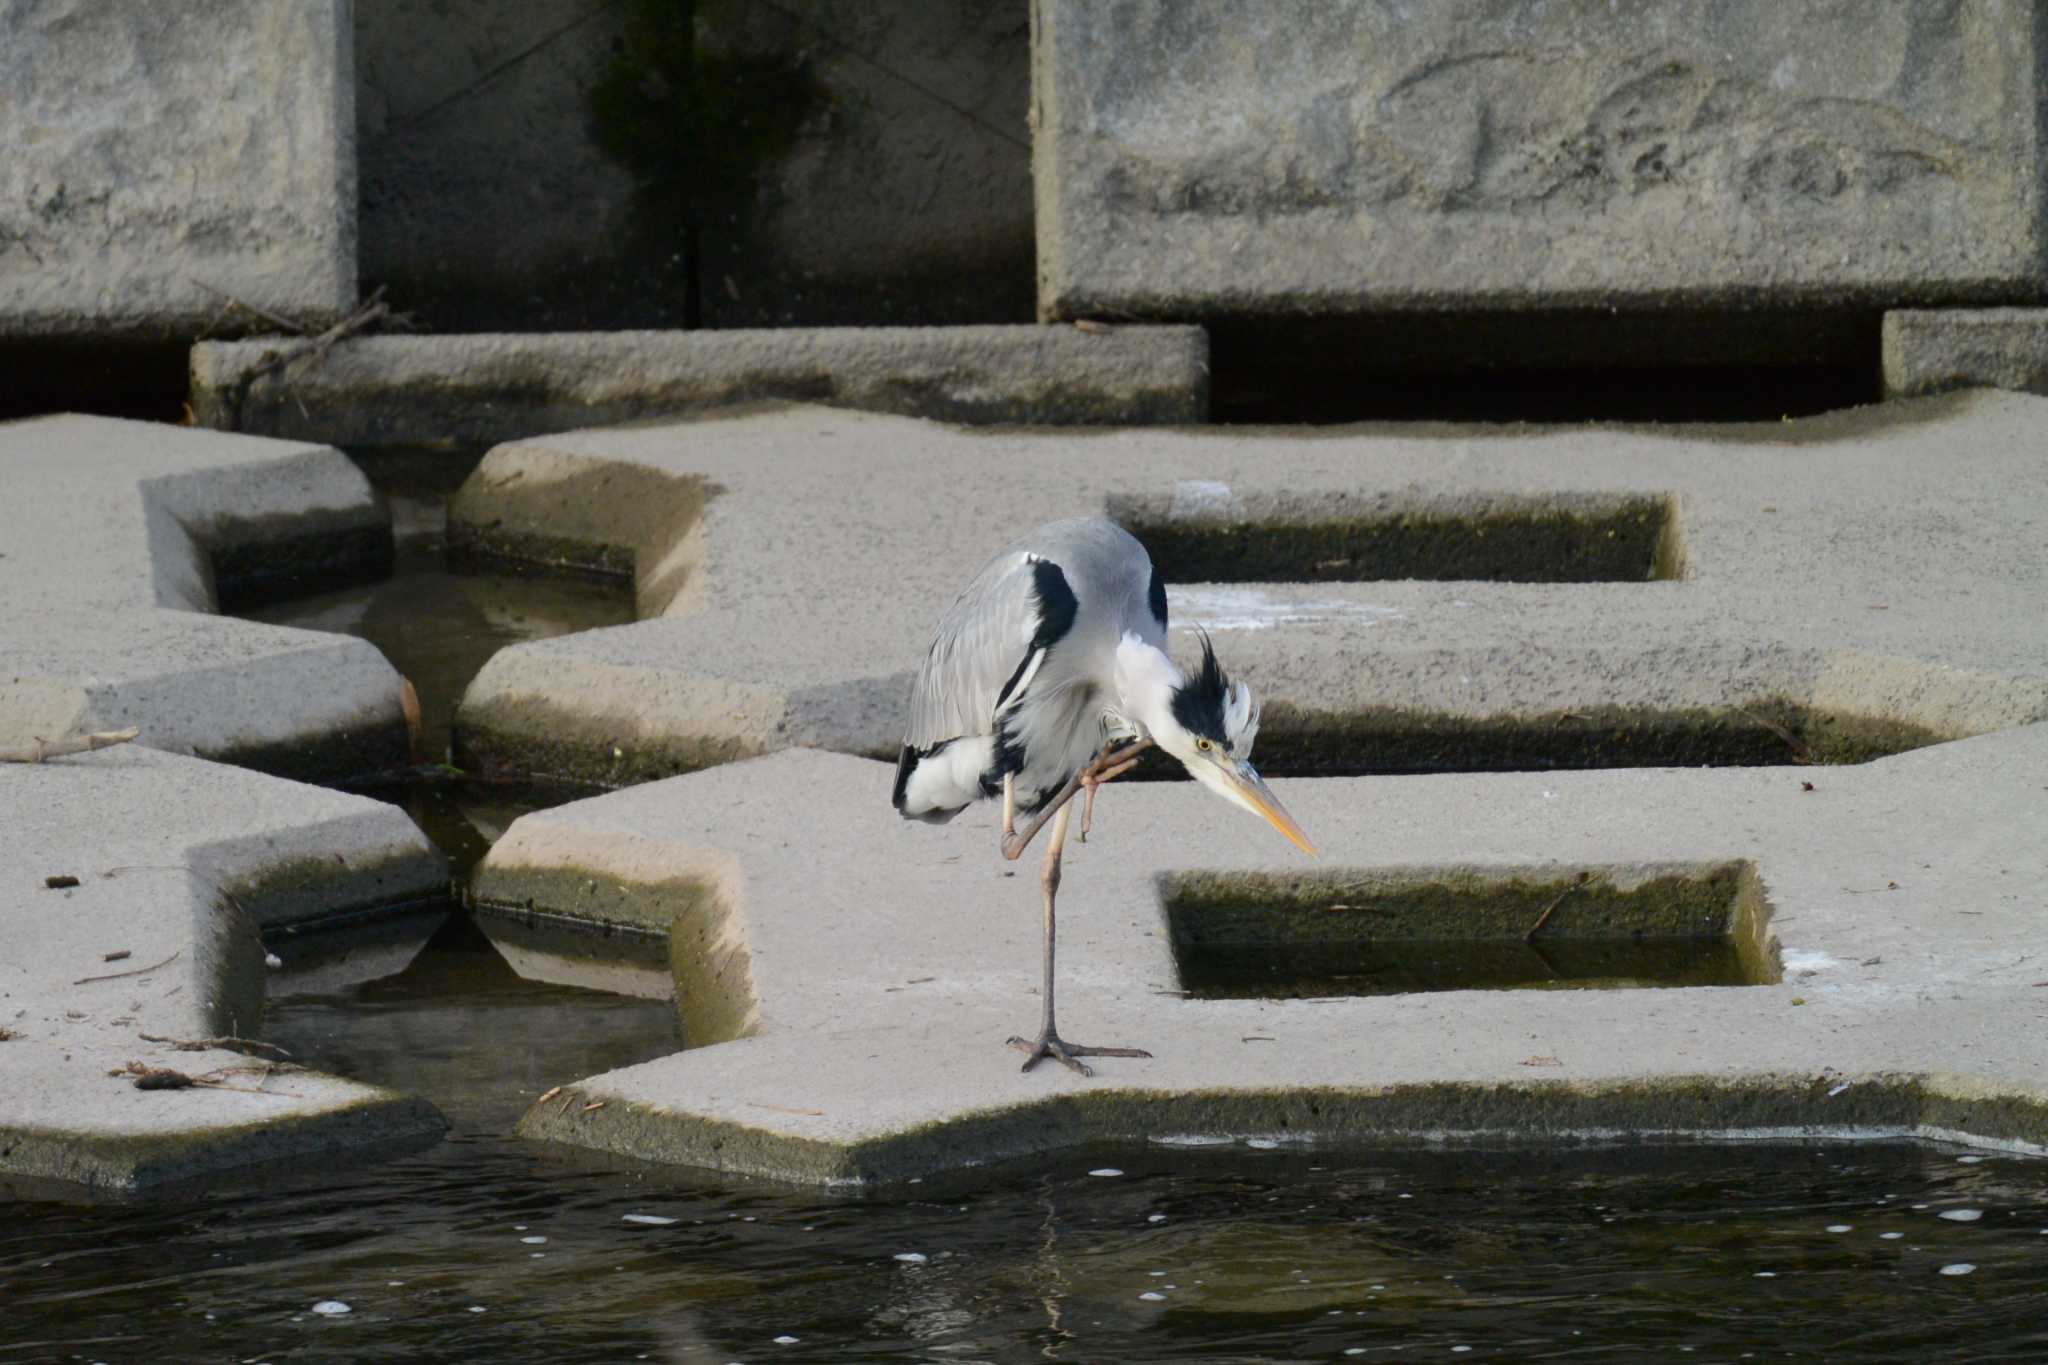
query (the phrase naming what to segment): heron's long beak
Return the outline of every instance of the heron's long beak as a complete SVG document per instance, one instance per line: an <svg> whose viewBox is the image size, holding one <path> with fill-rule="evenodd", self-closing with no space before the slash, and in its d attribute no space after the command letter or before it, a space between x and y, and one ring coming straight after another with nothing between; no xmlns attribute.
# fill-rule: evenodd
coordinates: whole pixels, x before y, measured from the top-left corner
<svg viewBox="0 0 2048 1365"><path fill-rule="evenodd" d="M1318 856L1316 849L1298 824L1279 801L1249 762L1240 762L1221 769L1225 787L1237 799L1248 808L1262 816L1299 849L1311 856Z"/></svg>

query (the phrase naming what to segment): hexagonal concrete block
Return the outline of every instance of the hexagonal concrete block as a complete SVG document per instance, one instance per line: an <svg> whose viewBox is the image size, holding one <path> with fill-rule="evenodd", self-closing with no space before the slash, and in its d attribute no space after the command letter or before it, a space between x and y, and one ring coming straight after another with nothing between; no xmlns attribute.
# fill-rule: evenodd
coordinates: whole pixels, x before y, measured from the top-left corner
<svg viewBox="0 0 2048 1365"><path fill-rule="evenodd" d="M1101 795L1094 838L1069 847L1060 900L1060 1019L1066 1038L1151 1048L1153 1060L1101 1058L1093 1080L1047 1065L1022 1076L1002 1040L1036 1024L1040 937L1035 858L1001 863L989 807L940 829L899 820L888 804L889 768L840 754L786 753L579 802L518 820L479 868L476 897L499 910L668 942L690 1051L576 1082L522 1120L524 1135L653 1160L833 1185L881 1182L1091 1142L1258 1137L1345 1143L1919 1134L2034 1150L2048 1149L2048 1059L2029 1021L2039 1017L2038 888L2048 877L2047 724L1841 769L1660 770L1319 780L1278 786L1325 855L1312 865L1261 825L1185 784L1115 784ZM1395 954L1465 957L1509 947L1548 972L1574 945L1687 933L1752 953L1732 984L1632 988L1362 992L1342 981L1318 998L1286 998L1302 967L1285 968L1290 905L1308 915L1319 953L1386 936L1380 912L1412 914L1435 942L1396 941ZM1261 987L1203 990L1191 967L1188 901L1219 893L1249 910L1231 954L1277 964ZM1713 888L1740 917L1686 928L1670 918L1686 885ZM1546 889L1503 924L1465 912L1518 883ZM1432 910L1431 888L1476 886L1482 895ZM1387 884L1408 889L1410 904L1362 902Z"/></svg>
<svg viewBox="0 0 2048 1365"><path fill-rule="evenodd" d="M330 321L353 305L357 283L354 83L348 0L214 0L204 5L162 5L146 0L26 0L1 13L0 141L10 152L0 163L0 335L189 335L216 323L244 328L262 325L255 309L285 314L306 325Z"/></svg>
<svg viewBox="0 0 2048 1365"><path fill-rule="evenodd" d="M0 1069L0 1173L77 1182L101 1191L129 1190L260 1162L419 1139L438 1133L443 1123L429 1104L382 1089L266 1062L219 1039L261 1039L266 969L260 930L342 913L390 908L446 894L446 863L397 807L129 745L95 754L0 767ZM172 1071L212 1082L181 1088L141 1088L131 1063L147 1071Z"/></svg>
<svg viewBox="0 0 2048 1365"><path fill-rule="evenodd" d="M360 775L405 763L407 739L399 676L373 646L345 637L253 624L216 615L223 599L261 595L298 576L337 582L380 572L391 562L392 536L388 514L360 471L334 449L109 418L56 416L0 425L0 462L8 485L0 516L0 746L13 747L78 731L139 727L141 744L318 780Z"/></svg>
<svg viewBox="0 0 2048 1365"><path fill-rule="evenodd" d="M456 540L539 562L634 575L643 621L500 651L462 699L456 741L466 767L622 785L796 745L894 759L911 675L940 613L977 568L1011 536L1054 517L1107 512L1144 539L1166 578L1179 651L1202 626L1264 702L1259 747L1268 772L1310 774L1860 758L2048 718L2048 562L2039 554L2037 510L2048 497L2048 401L1981 393L1757 427L1206 429L1066 433L969 430L876 415L804 408L545 438L495 449L452 503Z"/></svg>

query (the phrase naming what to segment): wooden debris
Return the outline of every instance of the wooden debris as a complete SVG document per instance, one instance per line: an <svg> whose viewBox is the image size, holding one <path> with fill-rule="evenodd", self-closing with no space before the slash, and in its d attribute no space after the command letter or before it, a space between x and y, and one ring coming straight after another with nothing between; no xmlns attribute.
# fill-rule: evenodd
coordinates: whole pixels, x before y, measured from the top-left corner
<svg viewBox="0 0 2048 1365"><path fill-rule="evenodd" d="M138 1036L143 1040L168 1046L177 1051L227 1050L253 1056L289 1059L291 1054L281 1047L262 1041L229 1036L189 1040L143 1033Z"/></svg>
<svg viewBox="0 0 2048 1365"><path fill-rule="evenodd" d="M1769 731L1784 742L1790 748L1795 764L1807 764L1812 761L1807 745L1787 728L1739 705L1733 709Z"/></svg>
<svg viewBox="0 0 2048 1365"><path fill-rule="evenodd" d="M267 355L264 361L251 369L242 382L249 383L273 371L281 369L302 357L312 356L317 362L337 342L366 329L391 315L389 305L383 302L384 286L379 286L365 302L347 316L317 336L304 338Z"/></svg>
<svg viewBox="0 0 2048 1365"><path fill-rule="evenodd" d="M116 1072L111 1074L131 1076L134 1087L140 1090L167 1090L191 1088L201 1084L197 1079L185 1073L169 1068L153 1068L132 1060L123 1072Z"/></svg>
<svg viewBox="0 0 2048 1365"><path fill-rule="evenodd" d="M45 877L44 884L47 889L69 889L80 885L80 879L74 875L66 874L53 874Z"/></svg>
<svg viewBox="0 0 2048 1365"><path fill-rule="evenodd" d="M544 1104L556 1098L562 1092L562 1087L556 1086L550 1088L538 1097L535 1104Z"/></svg>
<svg viewBox="0 0 2048 1365"><path fill-rule="evenodd" d="M1555 897L1543 910L1525 935L1525 942L1531 942L1566 896L1587 880L1587 874L1581 873L1578 879L1578 883L1568 886Z"/></svg>
<svg viewBox="0 0 2048 1365"><path fill-rule="evenodd" d="M131 950L122 949L108 952L103 954L103 961L108 963L130 959L132 955Z"/></svg>
<svg viewBox="0 0 2048 1365"><path fill-rule="evenodd" d="M76 980L71 984L78 985L137 976L147 974L168 965L181 955L182 949L173 952L168 958L150 966L119 972L85 977Z"/></svg>
<svg viewBox="0 0 2048 1365"><path fill-rule="evenodd" d="M0 749L0 762L41 763L51 758L98 750L134 740L139 736L139 728L130 727L122 730L93 732L52 740L36 739L32 745Z"/></svg>
<svg viewBox="0 0 2048 1365"><path fill-rule="evenodd" d="M584 1106L580 1112L585 1113L589 1113L606 1107L606 1101L597 1101Z"/></svg>
<svg viewBox="0 0 2048 1365"><path fill-rule="evenodd" d="M260 1069L249 1067L227 1067L195 1075L168 1068L152 1067L132 1059L125 1067L108 1073L112 1077L130 1079L135 1088L142 1090L177 1090L197 1087L295 1099L304 1097L287 1092L275 1092L257 1087L231 1085L220 1079L223 1074L235 1074ZM261 1069L266 1079L278 1066L266 1063Z"/></svg>

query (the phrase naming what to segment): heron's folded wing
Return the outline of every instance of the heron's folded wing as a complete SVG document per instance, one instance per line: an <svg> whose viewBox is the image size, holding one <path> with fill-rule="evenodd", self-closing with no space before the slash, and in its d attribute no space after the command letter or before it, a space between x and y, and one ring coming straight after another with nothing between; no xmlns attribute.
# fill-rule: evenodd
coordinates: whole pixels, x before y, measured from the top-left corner
<svg viewBox="0 0 2048 1365"><path fill-rule="evenodd" d="M912 691L905 744L920 750L948 739L992 733L997 705L1021 689L1053 640L1049 624L1063 631L1071 621L1073 596L1059 567L1043 557L1015 554L994 560L980 572L943 616Z"/></svg>

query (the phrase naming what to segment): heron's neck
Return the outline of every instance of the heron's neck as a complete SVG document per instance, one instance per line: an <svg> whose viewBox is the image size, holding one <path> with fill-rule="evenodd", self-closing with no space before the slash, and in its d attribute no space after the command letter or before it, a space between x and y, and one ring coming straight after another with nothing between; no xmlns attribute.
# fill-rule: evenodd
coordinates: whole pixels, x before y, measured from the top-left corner
<svg viewBox="0 0 2048 1365"><path fill-rule="evenodd" d="M1115 662L1115 680L1120 714L1143 727L1148 737L1159 737L1171 722L1171 703L1174 692L1184 681L1183 675L1162 650L1132 634L1126 634L1118 645Z"/></svg>

